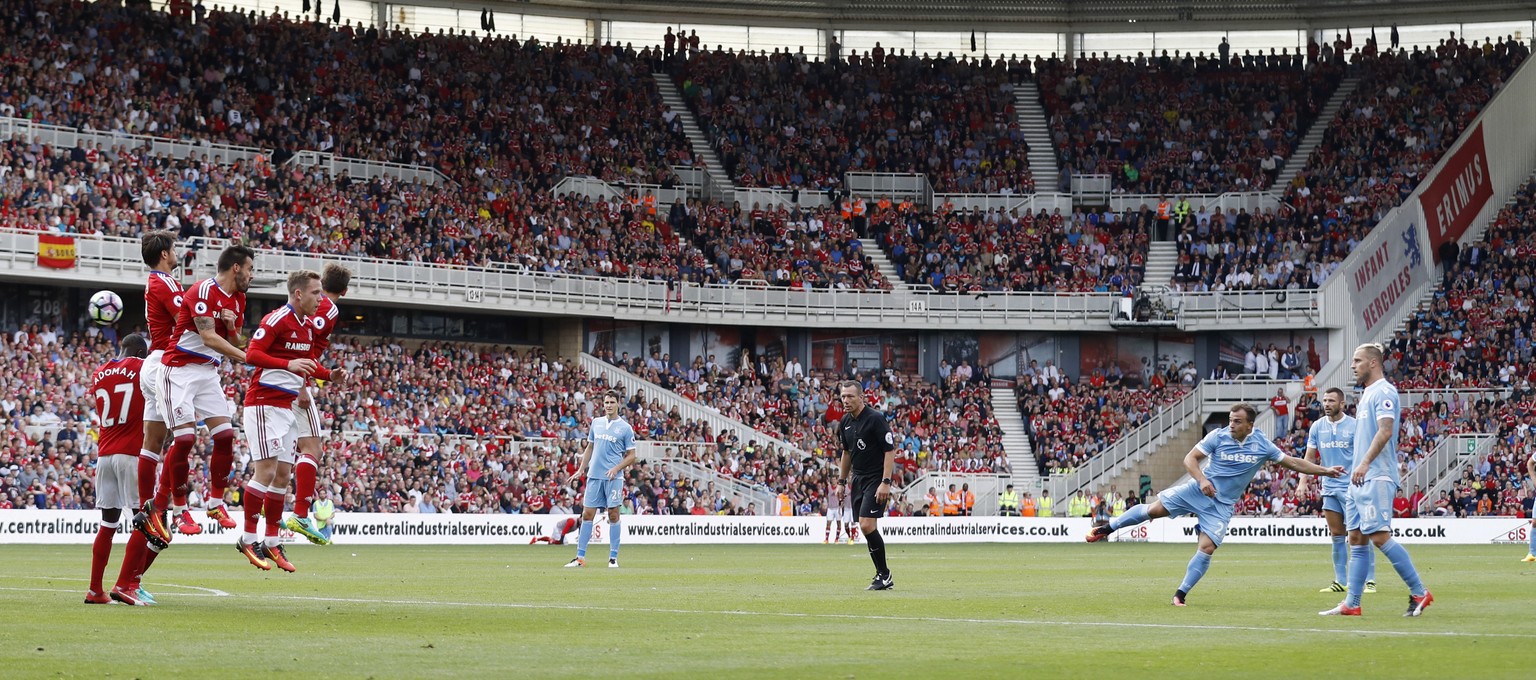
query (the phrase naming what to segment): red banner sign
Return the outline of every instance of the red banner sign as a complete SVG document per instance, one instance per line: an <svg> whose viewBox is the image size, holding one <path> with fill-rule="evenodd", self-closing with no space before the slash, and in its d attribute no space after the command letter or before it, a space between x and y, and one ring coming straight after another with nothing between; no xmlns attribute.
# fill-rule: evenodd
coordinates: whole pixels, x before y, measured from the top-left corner
<svg viewBox="0 0 1536 680"><path fill-rule="evenodd" d="M1465 143L1449 157L1447 162L1421 196L1421 202L1426 219L1430 238L1430 251L1438 261L1440 246L1449 241L1458 241L1493 196L1492 181L1485 148L1482 123L1470 132Z"/></svg>

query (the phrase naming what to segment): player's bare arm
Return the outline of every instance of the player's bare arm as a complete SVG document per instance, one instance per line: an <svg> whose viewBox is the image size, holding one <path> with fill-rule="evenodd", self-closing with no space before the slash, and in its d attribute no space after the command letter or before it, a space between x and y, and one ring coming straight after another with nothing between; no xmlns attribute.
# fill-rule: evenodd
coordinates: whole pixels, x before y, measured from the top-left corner
<svg viewBox="0 0 1536 680"><path fill-rule="evenodd" d="M246 354L241 348L237 347L218 334L215 321L213 317L195 316L193 320L194 325L203 341L208 347L233 360L242 363L246 362Z"/></svg>
<svg viewBox="0 0 1536 680"><path fill-rule="evenodd" d="M1184 459L1184 467L1197 482L1202 493L1209 497L1214 497L1216 493L1216 487L1208 480L1200 466L1207 456L1198 446L1191 449Z"/></svg>
<svg viewBox="0 0 1536 680"><path fill-rule="evenodd" d="M1320 451L1315 447L1308 446L1302 459L1307 462L1320 463ZM1296 493L1298 497L1305 497L1310 480L1308 477L1300 477L1298 481Z"/></svg>
<svg viewBox="0 0 1536 680"><path fill-rule="evenodd" d="M893 473L895 454L895 449L893 448L885 453L883 464L882 484L878 487L876 494L876 499L882 503L888 502L892 492L890 480Z"/></svg>
<svg viewBox="0 0 1536 680"><path fill-rule="evenodd" d="M1334 478L1341 477L1346 473L1343 466L1324 467L1306 459L1290 456L1286 456L1278 462L1281 467L1307 475ZM1316 450L1309 449L1309 454Z"/></svg>
<svg viewBox="0 0 1536 680"><path fill-rule="evenodd" d="M576 472L568 479L569 483L579 485L583 476L589 467L594 450L594 444L589 440L584 443L584 450L581 461Z"/></svg>
<svg viewBox="0 0 1536 680"><path fill-rule="evenodd" d="M1379 418L1378 423L1378 429L1365 455L1364 459L1353 472L1351 480L1355 485L1363 484L1368 474L1371 463L1379 456L1390 441L1393 434L1393 418Z"/></svg>
<svg viewBox="0 0 1536 680"><path fill-rule="evenodd" d="M852 461L851 452L845 451L839 460L838 471L838 483L841 485L846 485L848 481L850 467Z"/></svg>

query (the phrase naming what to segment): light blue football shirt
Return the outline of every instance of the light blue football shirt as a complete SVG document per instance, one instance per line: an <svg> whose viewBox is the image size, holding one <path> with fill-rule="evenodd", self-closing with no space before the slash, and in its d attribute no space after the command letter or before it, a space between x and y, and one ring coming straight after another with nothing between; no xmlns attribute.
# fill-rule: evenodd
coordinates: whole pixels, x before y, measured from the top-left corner
<svg viewBox="0 0 1536 680"><path fill-rule="evenodd" d="M601 479L606 478L608 470L620 464L627 451L635 449L635 435L631 426L621 418L610 419L605 416L600 416L592 421L589 438L594 448L587 473L588 477Z"/></svg>
<svg viewBox="0 0 1536 680"><path fill-rule="evenodd" d="M1357 405L1356 414L1356 423L1351 470L1363 462L1371 444L1380 429L1379 419L1391 419L1391 437L1385 447L1371 464L1367 476L1367 480L1386 480L1400 485L1398 466L1398 442L1400 401L1398 391L1388 380L1380 379L1365 389Z"/></svg>
<svg viewBox="0 0 1536 680"><path fill-rule="evenodd" d="M1216 500L1226 505L1233 505L1242 495L1259 468L1268 462L1278 462L1286 456L1264 433L1256 428L1241 442L1233 438L1229 427L1224 427L1211 432L1195 446L1209 457L1203 470L1205 475L1217 489Z"/></svg>
<svg viewBox="0 0 1536 680"><path fill-rule="evenodd" d="M1352 464L1356 429L1356 418L1345 414L1335 423L1325 417L1313 423L1310 428L1306 447L1319 450L1319 464L1325 467L1343 466L1347 472ZM1347 490L1349 483L1348 474L1337 478L1323 477L1322 481L1324 492L1334 492Z"/></svg>

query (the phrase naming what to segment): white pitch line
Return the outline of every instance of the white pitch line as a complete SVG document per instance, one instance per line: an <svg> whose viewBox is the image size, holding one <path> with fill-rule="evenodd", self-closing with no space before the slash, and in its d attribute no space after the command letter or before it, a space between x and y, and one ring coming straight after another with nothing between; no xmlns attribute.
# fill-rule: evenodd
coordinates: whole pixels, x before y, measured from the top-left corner
<svg viewBox="0 0 1536 680"><path fill-rule="evenodd" d="M177 593L180 595L206 597L232 597L230 593L218 589L195 586L183 585L158 582L149 582L150 586L203 591L199 593ZM6 578L24 580L65 581L86 582L90 579L75 577L10 576L0 574L0 578ZM27 590L43 592L77 592L73 590L13 588L0 587L0 590Z"/></svg>
<svg viewBox="0 0 1536 680"><path fill-rule="evenodd" d="M0 591L40 592L63 593L73 593L78 594L82 592L78 589L34 588L8 587L0 587ZM218 591L214 593L175 593L170 596L174 597L232 597L230 594L222 591ZM165 585L171 587L191 587L187 586L170 586L170 584L149 584L152 585ZM164 596L167 594L163 593L160 595Z"/></svg>
<svg viewBox="0 0 1536 680"><path fill-rule="evenodd" d="M1369 630L1301 627L1297 628L1252 626L1088 621L1072 621L901 616L735 610L708 610L657 608L642 608L549 604L467 602L320 597L314 596L260 595L260 599L271 599L341 603L554 610L591 611L630 613L794 618L962 624L984 624L1026 626L1061 626L1269 632L1414 637L1447 637L1536 639L1536 634L1502 633L1472 633L1452 631L1413 631Z"/></svg>

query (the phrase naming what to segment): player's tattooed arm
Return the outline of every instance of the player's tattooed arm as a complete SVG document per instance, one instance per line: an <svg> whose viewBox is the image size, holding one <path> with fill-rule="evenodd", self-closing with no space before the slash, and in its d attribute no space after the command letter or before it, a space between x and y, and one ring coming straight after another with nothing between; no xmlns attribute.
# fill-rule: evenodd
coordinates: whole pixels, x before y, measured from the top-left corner
<svg viewBox="0 0 1536 680"><path fill-rule="evenodd" d="M193 322L195 327L205 343L208 347L233 360L242 363L246 363L245 351L218 335L213 317L193 316Z"/></svg>

